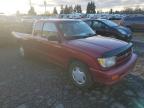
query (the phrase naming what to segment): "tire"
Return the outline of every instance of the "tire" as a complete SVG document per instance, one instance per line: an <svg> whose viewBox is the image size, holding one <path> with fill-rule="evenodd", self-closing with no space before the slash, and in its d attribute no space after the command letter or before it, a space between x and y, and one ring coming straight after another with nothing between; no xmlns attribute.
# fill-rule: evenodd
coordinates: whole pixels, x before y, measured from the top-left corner
<svg viewBox="0 0 144 108"><path fill-rule="evenodd" d="M20 45L19 50L20 54L23 58L25 55L25 51L22 45L21 47Z"/></svg>
<svg viewBox="0 0 144 108"><path fill-rule="evenodd" d="M69 67L69 75L71 80L74 85L81 89L86 89L90 88L93 84L94 83L89 73L89 71L87 65L84 64L84 63L77 61L75 61L71 63Z"/></svg>
<svg viewBox="0 0 144 108"><path fill-rule="evenodd" d="M23 46L20 46L19 48L19 52L21 56L21 57L25 58L29 58L29 56Z"/></svg>

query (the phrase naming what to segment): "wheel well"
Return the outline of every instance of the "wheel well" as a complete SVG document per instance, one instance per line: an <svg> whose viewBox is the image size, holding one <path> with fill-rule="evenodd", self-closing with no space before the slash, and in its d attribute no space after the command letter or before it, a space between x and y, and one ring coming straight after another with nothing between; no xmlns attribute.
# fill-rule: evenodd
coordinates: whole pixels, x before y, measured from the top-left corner
<svg viewBox="0 0 144 108"><path fill-rule="evenodd" d="M85 67L86 65L87 72L88 70L87 74L92 81L94 81L94 79L92 75L92 74L89 69L89 65L85 62L82 60L74 58L70 59L68 67L69 69L70 64L75 61L76 61L80 62L84 64Z"/></svg>
<svg viewBox="0 0 144 108"><path fill-rule="evenodd" d="M78 61L86 65L87 66L88 66L87 63L86 63L83 61L79 59L73 58L72 57L69 61L68 66L69 67L72 62L77 61Z"/></svg>

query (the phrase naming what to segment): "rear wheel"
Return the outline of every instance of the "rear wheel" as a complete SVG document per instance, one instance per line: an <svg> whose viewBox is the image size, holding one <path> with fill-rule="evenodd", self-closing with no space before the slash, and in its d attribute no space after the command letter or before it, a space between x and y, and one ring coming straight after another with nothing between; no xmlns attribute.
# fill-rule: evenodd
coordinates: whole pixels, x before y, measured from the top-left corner
<svg viewBox="0 0 144 108"><path fill-rule="evenodd" d="M89 88L93 85L93 81L88 71L88 69L87 65L84 64L84 63L77 61L75 61L71 63L69 69L69 74L70 78L75 86L76 86L82 89L85 88Z"/></svg>
<svg viewBox="0 0 144 108"><path fill-rule="evenodd" d="M20 46L19 48L19 52L21 56L22 57L28 59L26 58L30 58L30 54L29 56L28 54L23 46Z"/></svg>
<svg viewBox="0 0 144 108"><path fill-rule="evenodd" d="M20 46L19 51L21 56L24 57L25 57L25 51L23 47L24 46Z"/></svg>

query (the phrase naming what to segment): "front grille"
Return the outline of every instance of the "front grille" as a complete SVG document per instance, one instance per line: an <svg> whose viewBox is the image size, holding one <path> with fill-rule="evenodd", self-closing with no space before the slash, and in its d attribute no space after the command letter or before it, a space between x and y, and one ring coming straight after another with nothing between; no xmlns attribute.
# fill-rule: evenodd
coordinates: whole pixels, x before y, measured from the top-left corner
<svg viewBox="0 0 144 108"><path fill-rule="evenodd" d="M117 60L117 64L120 64L125 62L129 60L132 54L132 48L130 48L121 53L117 55L117 59L115 60Z"/></svg>

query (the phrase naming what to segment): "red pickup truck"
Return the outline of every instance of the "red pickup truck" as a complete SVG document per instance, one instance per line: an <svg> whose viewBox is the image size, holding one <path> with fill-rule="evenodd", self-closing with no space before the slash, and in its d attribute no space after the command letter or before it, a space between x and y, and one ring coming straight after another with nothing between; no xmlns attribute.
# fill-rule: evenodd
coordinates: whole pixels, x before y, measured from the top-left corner
<svg viewBox="0 0 144 108"><path fill-rule="evenodd" d="M96 35L94 31L84 22L80 20L66 19L49 19L47 20L40 20L35 23L34 28L32 34L27 34L15 32L11 33L18 39L18 41L20 44L20 51L22 55L22 56L35 55L49 61L62 67L68 70L70 78L75 85L81 88L87 88L91 86L95 83L93 82L98 82L109 85L113 84L117 82L131 71L135 64L137 57L137 55L133 53L132 47L132 43L128 43L123 41L111 38L108 38Z"/></svg>

